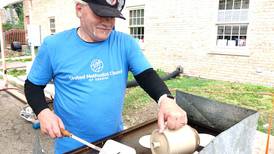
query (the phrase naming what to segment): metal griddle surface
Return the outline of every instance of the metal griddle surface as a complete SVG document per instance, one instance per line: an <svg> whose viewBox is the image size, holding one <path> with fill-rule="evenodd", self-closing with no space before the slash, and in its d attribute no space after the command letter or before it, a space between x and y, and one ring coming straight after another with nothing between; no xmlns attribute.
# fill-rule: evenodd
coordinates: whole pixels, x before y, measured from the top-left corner
<svg viewBox="0 0 274 154"><path fill-rule="evenodd" d="M106 141L106 140L111 139L122 143L134 148L136 150L137 154L151 154L151 150L147 148L142 147L139 143L139 138L145 135L150 135L154 129L157 129L157 121L158 120L154 119L138 125L134 127L130 128L118 133L105 138L98 141L92 143L100 147L102 147ZM195 124L190 121L189 125L196 129L199 133L207 133L215 136L222 132L220 130L216 130ZM69 152L67 153L71 154L97 154L100 152L90 149L89 147L83 146L79 148Z"/></svg>

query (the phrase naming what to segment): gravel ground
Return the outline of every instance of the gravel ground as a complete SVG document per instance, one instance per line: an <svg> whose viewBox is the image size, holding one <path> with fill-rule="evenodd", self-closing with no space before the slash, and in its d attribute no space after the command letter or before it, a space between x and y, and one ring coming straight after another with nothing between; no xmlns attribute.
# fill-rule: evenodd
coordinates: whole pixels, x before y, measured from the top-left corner
<svg viewBox="0 0 274 154"><path fill-rule="evenodd" d="M37 142L39 137L40 142L46 153L53 153L53 140L45 136L40 134L40 129L37 130L33 129L31 123L28 122L20 117L19 114L21 110L25 105L4 91L0 91L0 144L1 154L29 154L34 153L35 150L40 149Z"/></svg>

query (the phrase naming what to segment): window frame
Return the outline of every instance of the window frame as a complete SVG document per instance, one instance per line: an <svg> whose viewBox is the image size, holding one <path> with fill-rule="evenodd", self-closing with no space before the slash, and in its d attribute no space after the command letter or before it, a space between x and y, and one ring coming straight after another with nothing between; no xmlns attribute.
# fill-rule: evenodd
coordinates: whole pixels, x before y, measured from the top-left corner
<svg viewBox="0 0 274 154"><path fill-rule="evenodd" d="M50 18L49 16L49 26L50 32L51 34L55 34L56 32L56 21L55 16L51 16ZM53 22L52 23L52 21L53 21Z"/></svg>
<svg viewBox="0 0 274 154"><path fill-rule="evenodd" d="M144 25L145 19L145 11L144 6L137 6L133 7L129 7L128 9L129 17L128 25L129 30L129 34L133 37L142 41L143 42L144 42L144 38L145 34L144 29L145 31L145 23Z"/></svg>
<svg viewBox="0 0 274 154"><path fill-rule="evenodd" d="M216 35L215 39L216 41L215 46L218 48L232 48L237 49L246 48L247 46L246 42L248 38L248 29L249 25L248 18L248 14L250 2L250 0L219 0L218 9L218 16L216 26ZM246 27L246 30L244 35L241 34L241 27ZM238 20L231 20L235 12L235 16L239 16ZM234 27L238 27L238 34L235 34L233 30ZM226 27L230 27L232 28L227 30L230 31L229 35L226 35ZM220 26L223 26L223 30L222 37L220 34ZM240 18L242 14L242 10L247 16L244 16L244 18ZM229 18L230 16L230 20L226 20L227 18L226 13L230 13L231 16L228 15ZM227 7L227 1L231 2L231 3L228 9ZM246 3L244 2L248 2L247 6L243 7L243 3ZM239 4L240 1L240 6L235 8L235 4ZM221 17L222 15L224 20L220 20L220 15ZM222 40L226 40L226 44L225 41L218 43L220 42L217 42ZM229 40L233 40L234 41L229 41ZM230 38L226 39L226 37ZM232 45L235 44L235 46Z"/></svg>
<svg viewBox="0 0 274 154"><path fill-rule="evenodd" d="M224 47L241 48L246 47L246 42L247 34L248 24L217 24L217 31L216 46L219 47ZM224 41L221 40L227 40L226 43L225 47L224 45ZM219 39L221 41L219 45L218 46L219 41L218 43ZM234 42L235 46L231 46ZM236 30L235 28L237 28L237 32ZM225 37L229 37L228 39ZM231 43L231 45L228 44ZM221 28L222 27L224 28Z"/></svg>

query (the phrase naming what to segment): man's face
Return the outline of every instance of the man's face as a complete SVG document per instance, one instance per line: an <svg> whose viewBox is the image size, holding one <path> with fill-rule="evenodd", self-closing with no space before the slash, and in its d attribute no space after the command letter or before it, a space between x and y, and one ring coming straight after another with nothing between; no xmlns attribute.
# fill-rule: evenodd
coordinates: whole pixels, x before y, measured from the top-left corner
<svg viewBox="0 0 274 154"><path fill-rule="evenodd" d="M109 17L102 17L98 16L86 5L77 4L76 7L76 9L77 13L81 13L77 15L80 19L80 27L81 29L84 33L85 41L92 42L96 42L106 40L110 34L115 24L115 18ZM77 8L77 7L81 7L82 8Z"/></svg>

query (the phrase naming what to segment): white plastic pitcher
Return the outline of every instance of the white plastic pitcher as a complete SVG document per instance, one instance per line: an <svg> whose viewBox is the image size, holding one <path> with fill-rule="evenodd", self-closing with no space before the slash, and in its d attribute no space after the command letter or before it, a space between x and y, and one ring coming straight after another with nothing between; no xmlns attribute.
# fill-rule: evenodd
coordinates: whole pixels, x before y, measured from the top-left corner
<svg viewBox="0 0 274 154"><path fill-rule="evenodd" d="M199 135L198 135L197 131L188 125L186 125L181 128L177 130L173 130L165 129L163 133L159 133L159 131L158 130L154 130L150 138L150 146L152 153L153 154L164 154L193 153L199 145L200 141Z"/></svg>

